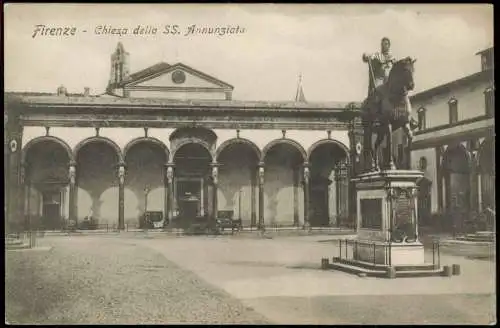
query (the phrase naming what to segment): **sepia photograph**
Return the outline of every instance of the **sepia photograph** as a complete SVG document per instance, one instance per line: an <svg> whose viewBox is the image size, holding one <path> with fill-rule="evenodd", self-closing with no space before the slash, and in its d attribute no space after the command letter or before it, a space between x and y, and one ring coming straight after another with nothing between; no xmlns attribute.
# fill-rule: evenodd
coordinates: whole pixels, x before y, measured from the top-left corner
<svg viewBox="0 0 500 328"><path fill-rule="evenodd" d="M497 323L496 284L495 109L493 4L159 4L7 3L3 5L4 89L4 175L5 323L9 325L145 324L350 325L493 325Z"/></svg>

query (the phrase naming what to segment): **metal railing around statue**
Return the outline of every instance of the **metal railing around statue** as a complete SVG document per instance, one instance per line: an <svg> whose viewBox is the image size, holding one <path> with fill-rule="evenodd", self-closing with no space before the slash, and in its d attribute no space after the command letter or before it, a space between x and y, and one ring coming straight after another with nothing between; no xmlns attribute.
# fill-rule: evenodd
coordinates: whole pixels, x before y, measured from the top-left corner
<svg viewBox="0 0 500 328"><path fill-rule="evenodd" d="M388 243L387 245L379 244L372 242L344 239L339 239L338 244L338 254L337 259L341 262L352 262L350 261L364 262L371 265L384 265L391 266L392 262L391 253L392 243ZM434 267L439 268L440 266L440 251L439 242L433 240L432 247L432 263ZM361 261L359 259L359 249L363 247L365 260Z"/></svg>

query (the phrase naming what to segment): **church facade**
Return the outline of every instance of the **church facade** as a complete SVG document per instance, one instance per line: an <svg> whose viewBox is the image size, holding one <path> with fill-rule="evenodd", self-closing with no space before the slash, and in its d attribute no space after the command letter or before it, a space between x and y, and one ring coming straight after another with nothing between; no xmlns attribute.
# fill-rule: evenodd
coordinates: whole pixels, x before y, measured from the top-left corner
<svg viewBox="0 0 500 328"><path fill-rule="evenodd" d="M232 99L233 86L212 76L181 63L170 64L162 62L135 73L129 73L130 56L120 42L111 57L110 79L105 94L91 95L87 87L82 94L71 94L62 86L54 93L6 93L4 117L6 197L6 220L9 225L54 229L83 220L87 216L96 217L100 223L123 229L128 225L135 225L145 211L160 211L168 221L191 216L215 217L221 211L232 211L234 218L241 219L244 227L271 226L339 226L354 222L353 194L349 184L356 159L356 147L352 147L360 103L307 103L300 88L297 99L287 102L239 101Z"/></svg>

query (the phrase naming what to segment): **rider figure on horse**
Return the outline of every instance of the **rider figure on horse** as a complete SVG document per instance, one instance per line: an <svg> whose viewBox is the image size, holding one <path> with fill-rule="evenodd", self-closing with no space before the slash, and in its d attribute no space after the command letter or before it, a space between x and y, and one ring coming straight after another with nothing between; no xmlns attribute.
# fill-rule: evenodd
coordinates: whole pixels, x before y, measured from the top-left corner
<svg viewBox="0 0 500 328"><path fill-rule="evenodd" d="M369 64L370 75L368 96L376 95L376 93L387 81L390 72L396 60L392 55L390 50L391 42L386 36L381 41L381 51L370 55L364 54L362 58L364 62L368 62ZM405 109L411 119L412 128L416 127L417 123L411 116L411 104L407 93L404 98Z"/></svg>

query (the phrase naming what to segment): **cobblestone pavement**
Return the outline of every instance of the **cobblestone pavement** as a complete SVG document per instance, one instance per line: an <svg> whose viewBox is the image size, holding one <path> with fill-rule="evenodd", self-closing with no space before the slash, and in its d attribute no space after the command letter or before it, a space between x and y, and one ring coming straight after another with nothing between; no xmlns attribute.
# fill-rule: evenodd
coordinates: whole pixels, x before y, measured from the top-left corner
<svg viewBox="0 0 500 328"><path fill-rule="evenodd" d="M231 296L200 279L194 274L180 268L152 249L143 247L137 243L116 237L93 236L40 238L40 246L53 245L51 251L6 251L6 278L5 283L6 321L10 323L55 324L128 324L151 323L171 324L178 323L234 323L265 324L269 321Z"/></svg>
<svg viewBox="0 0 500 328"><path fill-rule="evenodd" d="M197 274L202 278L226 291L274 322L282 324L336 324L340 323L397 324L409 323L474 324L487 324L496 321L495 289L495 265L493 261L475 260L449 255L441 255L441 265L461 264L462 275L449 278L442 277L387 279L363 278L336 271L323 271L319 269L321 258L335 255L339 252L334 242L319 242L321 238L300 241L300 238L257 239L252 240L232 238L228 236L212 237L202 236L147 239L136 236L136 242L156 250L180 266ZM432 254L428 252L425 257L432 260Z"/></svg>

